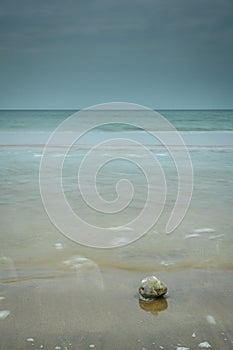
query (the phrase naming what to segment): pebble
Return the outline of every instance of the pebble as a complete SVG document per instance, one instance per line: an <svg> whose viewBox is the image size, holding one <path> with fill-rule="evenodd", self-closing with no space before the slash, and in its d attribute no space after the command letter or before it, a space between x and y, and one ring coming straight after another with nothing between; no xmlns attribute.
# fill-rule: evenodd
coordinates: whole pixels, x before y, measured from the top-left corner
<svg viewBox="0 0 233 350"><path fill-rule="evenodd" d="M139 289L139 293L142 300L149 300L154 299L163 295L167 293L167 288L165 284L155 276L148 276L142 280Z"/></svg>
<svg viewBox="0 0 233 350"><path fill-rule="evenodd" d="M192 337L195 338L196 336L195 332L194 334L193 332Z"/></svg>
<svg viewBox="0 0 233 350"><path fill-rule="evenodd" d="M95 348L95 345L94 344L90 344L89 347L90 348Z"/></svg>
<svg viewBox="0 0 233 350"><path fill-rule="evenodd" d="M176 350L190 350L190 348L184 347L176 347Z"/></svg>
<svg viewBox="0 0 233 350"><path fill-rule="evenodd" d="M0 297L0 301L5 299L5 297L1 296Z"/></svg>

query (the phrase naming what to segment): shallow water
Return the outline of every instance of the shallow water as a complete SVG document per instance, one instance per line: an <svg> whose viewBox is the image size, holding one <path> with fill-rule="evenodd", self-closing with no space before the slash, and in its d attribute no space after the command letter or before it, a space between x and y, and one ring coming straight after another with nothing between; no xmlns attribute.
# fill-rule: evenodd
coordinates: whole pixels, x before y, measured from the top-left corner
<svg viewBox="0 0 233 350"><path fill-rule="evenodd" d="M65 195L72 208L81 218L98 227L107 227L118 244L118 234L122 226L139 214L145 204L147 181L141 170L133 162L143 157L145 168L150 168L151 159L138 152L137 147L106 147L99 152L96 161L110 157L119 159L108 163L100 171L97 178L98 191L105 200L112 201L116 198L116 182L123 178L131 179L135 191L133 199L123 212L105 215L92 209L82 200L77 183L77 172L83 158L96 140L102 140L113 135L128 137L133 136L147 146L164 171L167 187L166 201L161 215L155 225L141 238L126 246L109 249L99 249L86 247L69 239L56 228L47 215L41 199L39 183L39 168L43 153L43 146L53 128L68 115L69 111L49 112L2 112L0 159L1 175L1 195L0 297L6 297L0 301L1 321L6 332L1 348L5 350L15 328L14 340L9 349L17 343L17 332L22 332L19 319L22 313L24 331L18 348L31 347L30 341L24 340L37 334L36 347L40 348L45 338L49 349L58 346L73 348L68 344L78 340L73 338L75 313L69 320L67 312L74 307L80 308L79 317L83 318L83 324L78 326L80 348L86 348L94 342L97 348L108 348L121 317L118 308L122 303L122 312L129 306L133 316L128 315L127 324L132 323L129 349L153 348L153 343L175 347L180 343L198 349L198 342L208 340L201 332L201 325L208 323L212 315L217 321L219 338L208 330L211 339L223 349L230 349L230 341L219 340L222 332L229 332L230 317L223 318L228 311L229 295L233 288L229 279L232 268L233 227L232 223L233 201L233 152L232 111L192 111L167 111L167 116L178 125L189 151L194 172L193 193L190 206L180 225L170 234L166 234L166 225L177 197L178 177L175 165L166 148L146 137L143 132L118 130L98 130L71 149L65 158L62 178ZM166 277L169 284L176 286L162 306L161 318L154 319L157 306L139 305L135 295L140 278L149 273L155 273ZM208 284L202 291L214 295L210 308L200 318L201 310L208 298L199 295L195 284L192 304L185 293L193 293L173 279L181 273L179 283L185 283L185 275L198 268L203 285ZM214 281L215 273L225 286L226 300L216 307L217 294L222 292ZM78 275L79 285L77 292L86 294L86 312L83 305L75 300L75 288L69 288L76 279ZM101 299L102 292L108 309L98 301L100 306L93 317L90 304L97 297ZM190 309L200 302L200 306L194 327L184 325L191 321ZM52 147L51 157L58 160L64 156L64 146ZM122 328L118 337L119 346L115 349L122 349L128 333ZM53 191L53 163L46 182L48 191ZM173 330L171 336L162 341L165 334L163 327L168 321ZM30 317L40 309L40 317L32 328ZM176 326L176 319L186 328L184 337ZM204 115L208 115L201 132L196 131ZM153 337L153 327L160 327L161 334ZM92 191L86 182L86 192L92 199ZM94 325L92 317L101 319L103 323ZM200 331L198 339L192 337L192 332ZM182 314L179 314L178 303L183 303ZM66 332L58 337L59 331L63 326ZM16 303L17 295L21 298L22 306ZM57 204L57 193L54 193L54 208ZM63 315L70 326L62 324ZM44 329L39 323L47 318ZM195 282L198 278L198 273L192 272ZM87 285L97 293L87 292ZM124 156L129 156L132 161L126 162ZM180 149L174 146L174 152L180 153ZM106 316L112 321L107 325ZM46 327L50 327L50 332L46 334ZM148 334L142 342L143 334ZM78 290L84 286L86 291ZM60 318L58 325L54 320ZM209 275L210 282L205 281ZM188 304L185 308L184 299ZM132 233L128 230L126 236Z"/></svg>
<svg viewBox="0 0 233 350"><path fill-rule="evenodd" d="M111 251L86 248L71 241L61 234L50 221L43 207L39 191L38 176L40 157L36 157L42 152L35 148L28 148L22 147L14 148L4 147L0 151L2 180L0 206L1 204L1 256L12 259L16 264L21 261L40 262L44 260L56 264L60 258L64 260L77 252L93 259L99 264L125 268L136 268L149 269L156 265L163 266L165 261L172 269L179 265L228 268L232 268L232 223L231 216L233 211L232 188L232 149L227 149L213 152L213 149L195 150L190 151L194 172L194 189L191 204L187 213L179 227L170 236L165 233L166 222L174 204L177 188L177 176L174 169L169 165L170 157L161 157L161 162L165 168L168 191L167 199L164 210L158 222L144 237L130 245ZM145 196L144 189L146 185L142 176L126 164L118 162L112 169L106 169L105 176L100 177L99 184L103 196L110 200L115 196L114 183L124 174L133 177L134 184L137 189L132 207L128 208L127 212L114 215L105 216L87 208L77 197L75 164L70 157L71 174L66 170L64 177L64 186L67 197L73 208L85 219L96 225L112 227L115 235L114 227L122 225L139 212L144 204ZM55 243L63 243L64 249L56 250Z"/></svg>

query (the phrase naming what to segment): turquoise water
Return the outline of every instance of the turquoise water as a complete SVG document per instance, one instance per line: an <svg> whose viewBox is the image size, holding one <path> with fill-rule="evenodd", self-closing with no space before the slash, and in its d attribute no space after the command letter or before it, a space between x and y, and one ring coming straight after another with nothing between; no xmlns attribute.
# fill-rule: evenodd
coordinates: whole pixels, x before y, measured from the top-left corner
<svg viewBox="0 0 233 350"><path fill-rule="evenodd" d="M161 110L160 112L168 121L172 123L177 130L182 131L204 131L233 130L233 110ZM1 130L12 131L53 131L59 124L76 111L70 110L66 111L60 110L55 111L51 110L0 110L0 120Z"/></svg>

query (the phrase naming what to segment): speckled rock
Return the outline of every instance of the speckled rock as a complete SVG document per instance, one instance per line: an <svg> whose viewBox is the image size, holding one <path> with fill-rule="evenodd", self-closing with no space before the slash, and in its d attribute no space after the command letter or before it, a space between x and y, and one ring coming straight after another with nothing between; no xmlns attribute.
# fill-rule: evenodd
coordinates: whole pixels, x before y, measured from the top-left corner
<svg viewBox="0 0 233 350"><path fill-rule="evenodd" d="M141 286L140 284L139 291L140 299L145 300L152 300L164 295L167 293L167 288L165 284L155 276L148 276L141 281Z"/></svg>

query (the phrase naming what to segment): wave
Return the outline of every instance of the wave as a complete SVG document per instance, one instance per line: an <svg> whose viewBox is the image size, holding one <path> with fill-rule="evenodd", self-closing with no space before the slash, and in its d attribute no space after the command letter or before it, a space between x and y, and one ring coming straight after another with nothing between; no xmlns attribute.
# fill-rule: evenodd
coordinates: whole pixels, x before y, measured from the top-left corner
<svg viewBox="0 0 233 350"><path fill-rule="evenodd" d="M125 150L124 142L127 146L127 153L134 155L132 150L139 146L136 144L141 144L151 149L165 147L169 146L174 148L180 149L176 136L174 132L158 132L153 136L148 134L144 131L127 132L118 134L110 132L101 133L98 129L89 134L82 136L70 132L70 139L73 140L75 135L77 141L71 148L85 149L89 149L98 144L115 139L122 139L122 145L119 149ZM191 149L195 147L198 148L202 147L205 148L233 148L233 131L211 131L207 132L201 131L186 131L178 133L183 139L186 146ZM39 147L43 148L47 143L52 133L46 132L6 132L0 131L0 146L15 147ZM62 133L58 140L58 144L53 144L53 148L63 148L72 145L63 143L64 139ZM110 150L117 150L116 146L107 145L102 143L101 150L106 149L106 154ZM166 145L162 145L156 136L163 138L164 134L167 140ZM129 148L128 140L132 140L136 142L134 147L132 143ZM69 138L65 133L65 140L69 140ZM50 147L48 144L46 147Z"/></svg>
<svg viewBox="0 0 233 350"><path fill-rule="evenodd" d="M58 126L77 111L71 110L4 110L0 110L0 118L1 130L21 132L28 131L36 132L45 131L52 132ZM233 110L160 110L159 113L179 131L233 131ZM87 113L87 121L82 121L88 125L88 116L99 118L104 121L108 122L108 115L115 116L117 122L115 123L101 125L98 130L102 132L126 132L141 130L136 127L137 121L139 121L141 125L145 116L150 125L150 129L156 131L159 126L159 122L155 117L155 113L151 111L131 110L121 111L120 120L123 122L119 123L119 113L113 110L103 111L99 110L95 111L86 110L81 113ZM124 124L124 118L125 114L128 118L130 115L131 124Z"/></svg>

